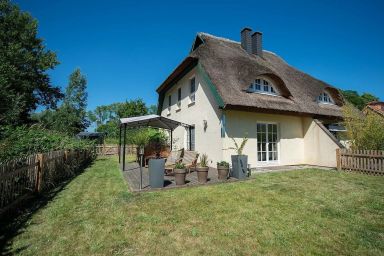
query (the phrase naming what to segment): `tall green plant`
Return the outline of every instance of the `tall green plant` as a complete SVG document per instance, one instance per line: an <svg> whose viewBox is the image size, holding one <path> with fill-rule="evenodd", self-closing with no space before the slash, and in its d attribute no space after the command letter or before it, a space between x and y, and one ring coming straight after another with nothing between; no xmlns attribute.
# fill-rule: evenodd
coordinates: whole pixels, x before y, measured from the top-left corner
<svg viewBox="0 0 384 256"><path fill-rule="evenodd" d="M243 150L248 140L247 135L245 135L240 144L240 146L233 137L231 138L234 144L234 147L230 147L227 149L231 149L236 151L237 155L241 155L243 154Z"/></svg>
<svg viewBox="0 0 384 256"><path fill-rule="evenodd" d="M202 154L200 157L200 167L208 167L208 161L209 163L208 155L206 154Z"/></svg>
<svg viewBox="0 0 384 256"><path fill-rule="evenodd" d="M344 120L344 125L347 131L347 137L353 149L378 150L384 150L384 119L381 115L368 111L365 115L351 104L347 103L342 108Z"/></svg>

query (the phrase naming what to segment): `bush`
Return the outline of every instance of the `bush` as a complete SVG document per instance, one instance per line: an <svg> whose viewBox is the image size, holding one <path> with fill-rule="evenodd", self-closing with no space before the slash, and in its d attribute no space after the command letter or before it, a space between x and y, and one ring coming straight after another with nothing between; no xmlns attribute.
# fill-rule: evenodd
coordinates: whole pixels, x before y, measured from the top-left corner
<svg viewBox="0 0 384 256"><path fill-rule="evenodd" d="M360 111L352 105L348 103L343 108L344 124L347 130L347 137L350 141L352 149L369 150L384 150L384 118L381 116L371 111L367 111L365 115Z"/></svg>
<svg viewBox="0 0 384 256"><path fill-rule="evenodd" d="M94 146L94 142L87 140L81 140L62 133L45 129L38 125L29 126L23 125L25 126L12 127L10 126L2 127L0 131L0 162L4 162L13 159L27 156L38 153L42 153L56 150L67 149L85 149Z"/></svg>

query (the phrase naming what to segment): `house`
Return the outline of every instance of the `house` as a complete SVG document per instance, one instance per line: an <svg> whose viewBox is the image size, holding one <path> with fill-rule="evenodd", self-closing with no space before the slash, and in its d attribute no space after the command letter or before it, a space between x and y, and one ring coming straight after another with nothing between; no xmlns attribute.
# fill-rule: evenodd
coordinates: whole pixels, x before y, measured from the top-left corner
<svg viewBox="0 0 384 256"><path fill-rule="evenodd" d="M383 117L384 117L384 102L374 101L369 103L368 103L363 110L364 113L372 112L377 114Z"/></svg>
<svg viewBox="0 0 384 256"><path fill-rule="evenodd" d="M336 88L292 67L276 54L262 49L262 33L258 32L252 33L251 29L245 28L240 32L241 43L205 33L197 33L189 54L157 89L158 95L159 115L193 126L187 128L179 126L173 133L173 149L184 148L208 154L212 167L220 160L230 161L230 156L235 153L227 148L233 147L232 136L239 142L246 134L249 139L244 149L244 154L248 155L248 162L252 168L268 165L290 165L305 164L336 167L336 149L342 146L324 126L340 120L342 115L340 108L344 100Z"/></svg>

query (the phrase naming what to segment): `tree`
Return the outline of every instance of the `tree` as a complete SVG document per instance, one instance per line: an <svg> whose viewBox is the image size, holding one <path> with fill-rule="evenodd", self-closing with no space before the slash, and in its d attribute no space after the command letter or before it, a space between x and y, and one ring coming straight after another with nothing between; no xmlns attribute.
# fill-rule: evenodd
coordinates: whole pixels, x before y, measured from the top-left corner
<svg viewBox="0 0 384 256"><path fill-rule="evenodd" d="M148 109L146 105L142 99L136 99L119 103L115 103L108 105L97 106L95 110L92 113L88 114L91 118L92 121L96 123L96 131L101 132L107 133L107 138L118 139L119 133L119 118L138 116L148 114Z"/></svg>
<svg viewBox="0 0 384 256"><path fill-rule="evenodd" d="M341 92L346 100L347 101L352 104L356 107L361 110L370 102L379 100L379 98L373 95L368 93L364 93L360 96L356 91L349 90L345 90Z"/></svg>
<svg viewBox="0 0 384 256"><path fill-rule="evenodd" d="M69 77L69 83L67 87L62 105L55 111L47 110L33 115L33 118L43 125L45 128L73 135L86 129L90 123L89 119L90 115L86 110L87 100L86 83L87 85L86 77L82 75L80 69L76 69Z"/></svg>
<svg viewBox="0 0 384 256"><path fill-rule="evenodd" d="M62 106L58 109L54 127L58 131L66 132L69 134L76 134L86 129L90 124L87 118L87 113L86 109L87 105L87 95L86 88L87 84L86 77L81 73L80 69L75 69L75 71L71 74L69 79L69 83L66 89L64 100Z"/></svg>
<svg viewBox="0 0 384 256"><path fill-rule="evenodd" d="M49 108L55 108L58 100L63 96L58 87L51 85L47 70L52 69L59 63L54 52L47 50L43 44L43 40L37 37L37 21L27 13L22 11L8 0L0 0L0 100L0 125L26 123L30 121L30 115L40 104Z"/></svg>
<svg viewBox="0 0 384 256"><path fill-rule="evenodd" d="M384 150L384 118L381 116L371 111L367 111L366 116L349 102L342 107L344 120L344 125L347 131L347 137L350 142L353 149L368 150Z"/></svg>
<svg viewBox="0 0 384 256"><path fill-rule="evenodd" d="M153 104L149 106L148 111L149 114L157 114L158 108L156 107L158 106Z"/></svg>

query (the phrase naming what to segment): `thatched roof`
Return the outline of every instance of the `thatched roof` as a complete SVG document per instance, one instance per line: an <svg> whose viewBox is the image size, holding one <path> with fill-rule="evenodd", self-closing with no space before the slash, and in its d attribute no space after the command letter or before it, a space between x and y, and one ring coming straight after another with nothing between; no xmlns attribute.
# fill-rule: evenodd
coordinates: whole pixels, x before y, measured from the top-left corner
<svg viewBox="0 0 384 256"><path fill-rule="evenodd" d="M340 93L336 88L305 73L300 71L289 65L281 58L274 53L263 50L263 57L247 53L241 46L239 42L217 37L204 33L199 33L192 47L191 53L157 90L160 93L160 101L163 93L173 84L170 78L177 77L181 70L181 66L198 62L207 75L222 99L224 103L223 109L238 109L252 111L259 111L277 113L288 113L286 112L305 114L316 116L341 117L340 107L343 101ZM248 86L259 76L267 76L277 86L281 96L266 95L247 92ZM327 104L319 104L316 98L325 90L330 93L335 102L335 105Z"/></svg>

